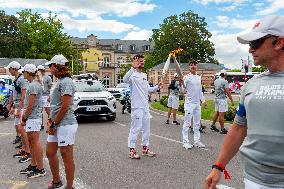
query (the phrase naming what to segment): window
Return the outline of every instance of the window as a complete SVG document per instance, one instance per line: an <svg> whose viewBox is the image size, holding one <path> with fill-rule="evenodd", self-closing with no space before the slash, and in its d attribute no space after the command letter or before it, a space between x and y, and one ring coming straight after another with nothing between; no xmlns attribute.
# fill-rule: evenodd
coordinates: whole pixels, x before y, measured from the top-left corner
<svg viewBox="0 0 284 189"><path fill-rule="evenodd" d="M105 57L104 56L103 67L110 67L110 58L109 57Z"/></svg>
<svg viewBox="0 0 284 189"><path fill-rule="evenodd" d="M150 51L150 45L145 45L144 49L145 47L145 51Z"/></svg>
<svg viewBox="0 0 284 189"><path fill-rule="evenodd" d="M110 77L108 76L104 76L103 81L103 85L104 83L105 88L109 88L110 86Z"/></svg>
<svg viewBox="0 0 284 189"><path fill-rule="evenodd" d="M136 46L133 44L134 45L130 45L130 49L131 51L135 51L136 50Z"/></svg>
<svg viewBox="0 0 284 189"><path fill-rule="evenodd" d="M123 45L122 44L118 44L117 46L117 50L122 51L123 49Z"/></svg>
<svg viewBox="0 0 284 189"><path fill-rule="evenodd" d="M117 84L123 83L123 76L118 76L117 79Z"/></svg>

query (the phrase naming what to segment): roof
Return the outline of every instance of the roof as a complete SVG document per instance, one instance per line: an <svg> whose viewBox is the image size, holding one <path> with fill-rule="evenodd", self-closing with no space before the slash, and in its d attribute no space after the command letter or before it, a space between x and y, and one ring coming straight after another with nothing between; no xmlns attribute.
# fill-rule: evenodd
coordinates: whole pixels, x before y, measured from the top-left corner
<svg viewBox="0 0 284 189"><path fill-rule="evenodd" d="M222 67L219 65L211 63L200 63L198 64L197 65L198 69L201 70L214 70L219 71L217 70L222 70ZM164 68L165 62L160 64L159 64L152 68L150 69L153 70L162 70ZM180 63L181 70L187 70L189 66L188 67L188 63ZM176 67L174 63L170 63L170 65L169 69L176 69Z"/></svg>
<svg viewBox="0 0 284 189"><path fill-rule="evenodd" d="M32 59L16 58L0 58L0 67L4 67L8 66L9 63L13 61L17 61L18 62L23 66L27 64L33 64L37 66L39 65L43 65L49 60L43 59Z"/></svg>

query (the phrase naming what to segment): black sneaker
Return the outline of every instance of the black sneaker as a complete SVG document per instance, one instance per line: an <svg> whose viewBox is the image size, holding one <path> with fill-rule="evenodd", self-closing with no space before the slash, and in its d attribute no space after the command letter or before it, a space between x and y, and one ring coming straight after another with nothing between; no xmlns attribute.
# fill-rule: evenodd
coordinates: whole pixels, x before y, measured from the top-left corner
<svg viewBox="0 0 284 189"><path fill-rule="evenodd" d="M204 129L200 128L199 129L200 133L205 133Z"/></svg>
<svg viewBox="0 0 284 189"><path fill-rule="evenodd" d="M200 128L204 130L205 128L206 130L206 126L204 125L200 125Z"/></svg>
<svg viewBox="0 0 284 189"><path fill-rule="evenodd" d="M15 149L22 149L22 143L19 144L21 145L15 146Z"/></svg>
<svg viewBox="0 0 284 189"><path fill-rule="evenodd" d="M13 158L22 158L22 156L23 156L27 153L25 151L21 150L19 151L15 154L14 153Z"/></svg>
<svg viewBox="0 0 284 189"><path fill-rule="evenodd" d="M30 164L27 168L20 171L20 174L28 174L36 170L36 166L31 166Z"/></svg>
<svg viewBox="0 0 284 189"><path fill-rule="evenodd" d="M42 124L40 131L43 131L44 130L44 126Z"/></svg>
<svg viewBox="0 0 284 189"><path fill-rule="evenodd" d="M13 144L17 144L17 143L21 142L21 137L20 136L16 136L15 141L14 139Z"/></svg>
<svg viewBox="0 0 284 189"><path fill-rule="evenodd" d="M169 124L169 120L166 120L166 124Z"/></svg>
<svg viewBox="0 0 284 189"><path fill-rule="evenodd" d="M61 188L63 185L61 181L57 182L59 183L54 183L52 180L48 185L48 189L52 189Z"/></svg>
<svg viewBox="0 0 284 189"><path fill-rule="evenodd" d="M171 124L179 125L181 124L177 121L173 121L173 123Z"/></svg>
<svg viewBox="0 0 284 189"><path fill-rule="evenodd" d="M222 128L220 132L222 134L227 134L228 131L224 128Z"/></svg>
<svg viewBox="0 0 284 189"><path fill-rule="evenodd" d="M27 154L22 157L19 161L19 163L23 163L27 162L31 160L31 155L27 153Z"/></svg>
<svg viewBox="0 0 284 189"><path fill-rule="evenodd" d="M211 125L210 129L216 132L219 132L219 128L218 130L215 125Z"/></svg>
<svg viewBox="0 0 284 189"><path fill-rule="evenodd" d="M36 169L34 170L27 175L27 178L35 178L42 177L46 175L46 171L44 169L38 170L40 169Z"/></svg>

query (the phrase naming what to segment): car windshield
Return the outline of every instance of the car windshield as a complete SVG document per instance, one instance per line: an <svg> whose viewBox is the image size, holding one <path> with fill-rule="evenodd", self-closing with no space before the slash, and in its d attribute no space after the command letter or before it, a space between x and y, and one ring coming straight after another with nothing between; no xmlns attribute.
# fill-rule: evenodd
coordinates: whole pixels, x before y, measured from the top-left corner
<svg viewBox="0 0 284 189"><path fill-rule="evenodd" d="M121 83L117 85L116 88L127 88L129 84L125 83Z"/></svg>
<svg viewBox="0 0 284 189"><path fill-rule="evenodd" d="M76 92L99 92L104 91L106 90L102 84L100 82L96 81L97 82L91 81L86 81L82 82L78 81L75 81L75 88Z"/></svg>

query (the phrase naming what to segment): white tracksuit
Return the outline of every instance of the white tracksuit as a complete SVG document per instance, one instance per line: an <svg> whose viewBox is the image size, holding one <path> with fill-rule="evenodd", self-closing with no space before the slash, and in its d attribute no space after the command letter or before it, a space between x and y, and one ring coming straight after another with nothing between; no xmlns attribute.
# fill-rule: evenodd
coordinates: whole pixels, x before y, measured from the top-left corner
<svg viewBox="0 0 284 189"><path fill-rule="evenodd" d="M184 108L185 112L184 123L182 132L183 136L183 143L189 143L188 135L189 127L190 126L192 117L193 117L193 123L194 139L194 143L200 142L200 133L199 129L201 117L201 110L200 101L204 102L205 100L204 96L203 95L202 88L201 77L197 75L189 75L185 78L184 82L186 95L185 98Z"/></svg>
<svg viewBox="0 0 284 189"><path fill-rule="evenodd" d="M135 144L139 133L142 129L143 132L142 137L142 145L145 146L149 146L150 128L150 118L148 98L148 93L151 92L155 92L158 90L158 86L150 87L148 82L147 79L147 75L146 73L138 72L133 68L131 68L125 75L123 79L124 82L130 84L132 88L131 99L131 126L128 139L128 147L131 148L135 148Z"/></svg>

